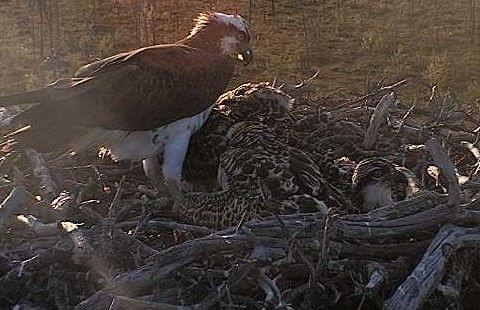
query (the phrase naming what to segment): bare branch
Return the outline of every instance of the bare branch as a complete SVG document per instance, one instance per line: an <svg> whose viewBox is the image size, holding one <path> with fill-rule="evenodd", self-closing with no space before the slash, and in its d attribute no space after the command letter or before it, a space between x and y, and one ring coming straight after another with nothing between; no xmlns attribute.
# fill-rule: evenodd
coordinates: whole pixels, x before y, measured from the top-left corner
<svg viewBox="0 0 480 310"><path fill-rule="evenodd" d="M396 99L393 93L381 97L382 98L377 105L373 114L370 120L370 123L366 134L363 143L363 147L368 150L372 150L374 146L379 133L380 128L385 121L386 121L386 117L389 112L394 106L396 102Z"/></svg>
<svg viewBox="0 0 480 310"><path fill-rule="evenodd" d="M462 247L480 244L480 229L463 228L455 226L445 225L439 232L424 255L423 258L408 278L396 290L393 296L385 302L384 307L386 310L393 309L420 309L438 283L444 275L447 261L452 253Z"/></svg>
<svg viewBox="0 0 480 310"><path fill-rule="evenodd" d="M426 145L437 167L439 167L445 176L447 180L448 184L448 191L449 197L447 205L453 207L458 207L460 203L460 187L458 179L456 173L455 167L453 163L445 150L438 139L433 138L427 141Z"/></svg>

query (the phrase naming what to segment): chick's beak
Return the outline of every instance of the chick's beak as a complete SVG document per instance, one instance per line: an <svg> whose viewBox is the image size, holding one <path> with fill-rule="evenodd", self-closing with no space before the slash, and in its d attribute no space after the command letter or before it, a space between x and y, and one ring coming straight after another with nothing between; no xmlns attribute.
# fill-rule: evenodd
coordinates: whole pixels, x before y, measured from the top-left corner
<svg viewBox="0 0 480 310"><path fill-rule="evenodd" d="M253 53L251 47L247 45L245 45L241 50L241 51L237 56L238 59L246 65L247 65L252 61L253 57Z"/></svg>

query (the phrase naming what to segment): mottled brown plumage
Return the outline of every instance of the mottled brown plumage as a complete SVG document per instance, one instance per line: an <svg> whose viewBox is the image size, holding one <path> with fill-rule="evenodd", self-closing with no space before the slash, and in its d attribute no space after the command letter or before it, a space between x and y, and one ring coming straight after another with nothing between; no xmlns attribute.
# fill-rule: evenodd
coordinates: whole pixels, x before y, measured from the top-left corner
<svg viewBox="0 0 480 310"><path fill-rule="evenodd" d="M364 159L358 163L352 177L352 199L359 209L365 212L381 207L391 205L396 201L402 200L415 194L419 189L414 174L404 167L399 166L386 159L378 157L372 157Z"/></svg>
<svg viewBox="0 0 480 310"><path fill-rule="evenodd" d="M211 180L216 179L218 166L220 161L220 156L224 152L227 145L227 133L229 129L233 124L244 121L258 121L268 125L270 129L287 139L288 131L286 128L292 127L292 121L290 113L283 113L287 110L289 111L293 108L294 99L287 94L271 86L267 83L247 83L225 93L219 97L207 123L192 138L185 163L186 176L191 180Z"/></svg>
<svg viewBox="0 0 480 310"><path fill-rule="evenodd" d="M276 213L281 214L288 214L300 212L327 212L327 208L331 207L338 210L349 206L349 201L335 188L324 179L318 167L307 154L297 148L291 147L268 127L260 122L240 122L231 126L227 134L227 146L220 158L220 164L218 170L218 180L221 186L221 191L210 193L186 193L180 204L180 211L188 218L196 223L217 228L233 225L238 223L242 217L246 220L266 217Z"/></svg>

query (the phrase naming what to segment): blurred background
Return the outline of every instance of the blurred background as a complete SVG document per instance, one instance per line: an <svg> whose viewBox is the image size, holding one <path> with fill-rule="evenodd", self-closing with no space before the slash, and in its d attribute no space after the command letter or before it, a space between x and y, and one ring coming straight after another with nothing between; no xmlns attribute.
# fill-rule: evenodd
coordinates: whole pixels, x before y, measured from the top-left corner
<svg viewBox="0 0 480 310"><path fill-rule="evenodd" d="M410 101L429 97L429 87L435 85L444 93L454 94L458 101L467 104L480 104L480 28L478 20L479 6L476 0L377 0L246 0L230 1L200 0L194 1L174 0L0 0L0 94L43 85L61 76L72 74L78 66L115 53L147 45L171 42L184 37L192 25L192 19L201 11L219 11L240 14L250 22L254 36L255 61L251 66L240 69L232 86L248 81L298 82L312 75L318 67L320 73L312 86L314 96L325 97L351 98L363 94L380 81L391 83L406 77L414 77L416 87L409 87L403 97Z"/></svg>

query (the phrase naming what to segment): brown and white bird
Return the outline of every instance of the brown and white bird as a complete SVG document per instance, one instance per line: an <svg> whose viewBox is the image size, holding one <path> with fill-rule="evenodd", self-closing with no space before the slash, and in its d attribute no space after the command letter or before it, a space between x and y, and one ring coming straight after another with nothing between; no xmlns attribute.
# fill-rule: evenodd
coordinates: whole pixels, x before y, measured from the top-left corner
<svg viewBox="0 0 480 310"><path fill-rule="evenodd" d="M396 201L403 200L413 195L419 191L418 183L414 174L406 168L395 164L387 159L376 157L372 157L361 160L355 168L352 178L352 197L353 201L359 208L363 212L368 212L381 207L392 205Z"/></svg>
<svg viewBox="0 0 480 310"><path fill-rule="evenodd" d="M141 160L146 174L157 187L164 187L157 156L163 154L162 172L170 192L178 193L182 178L182 166L191 135L205 123L216 100L224 91L232 77L236 62L249 62L252 58L249 29L244 19L238 15L229 15L221 13L205 13L199 15L189 35L176 43L150 46L116 55L81 67L73 77L61 79L41 89L0 97L0 106L36 104L12 119L10 125L12 132L6 136L7 141L2 148L7 151L18 145L56 154L67 154L80 151L92 146L104 148L114 160Z"/></svg>
<svg viewBox="0 0 480 310"><path fill-rule="evenodd" d="M290 128L294 125L289 118L291 113L284 113L284 109L293 107L294 99L287 94L272 86L268 83L262 82L260 83L249 83L243 84L221 95L217 101L208 121L198 132L193 135L186 159L184 169L187 179L192 180L201 180L201 182L216 180L218 167L220 162L220 156L225 150L227 146L227 133L230 127L236 123L244 121L259 121L276 131L285 138L286 128Z"/></svg>
<svg viewBox="0 0 480 310"><path fill-rule="evenodd" d="M198 224L216 228L227 227L238 223L242 220L260 219L276 214L284 214L312 212L321 212L326 213L329 207L340 210L349 206L350 200L325 180L317 164L305 153L299 149L289 146L282 137L275 134L271 127L259 121L246 121L236 123L230 127L227 133L227 145L225 151L221 155L218 170L218 181L222 189L214 192L194 192L186 193L178 204L180 212L187 218Z"/></svg>

